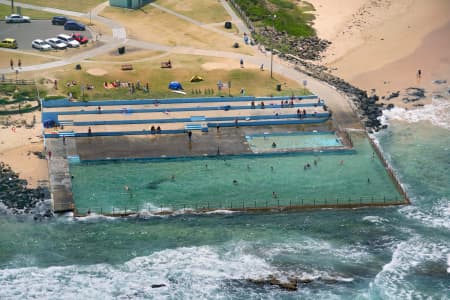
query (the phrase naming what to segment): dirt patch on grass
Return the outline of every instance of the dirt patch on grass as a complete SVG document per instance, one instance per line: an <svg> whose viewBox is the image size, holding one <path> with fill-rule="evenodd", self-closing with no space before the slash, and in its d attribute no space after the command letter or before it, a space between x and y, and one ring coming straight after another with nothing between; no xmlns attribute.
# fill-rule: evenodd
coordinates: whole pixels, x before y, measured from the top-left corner
<svg viewBox="0 0 450 300"><path fill-rule="evenodd" d="M103 69L97 68L93 68L86 70L87 73L94 76L102 76L108 73L107 72L107 71Z"/></svg>
<svg viewBox="0 0 450 300"><path fill-rule="evenodd" d="M207 70L207 71L220 69L225 70L229 70L233 69L233 68L232 64L227 63L223 62L209 62L201 65L202 69Z"/></svg>

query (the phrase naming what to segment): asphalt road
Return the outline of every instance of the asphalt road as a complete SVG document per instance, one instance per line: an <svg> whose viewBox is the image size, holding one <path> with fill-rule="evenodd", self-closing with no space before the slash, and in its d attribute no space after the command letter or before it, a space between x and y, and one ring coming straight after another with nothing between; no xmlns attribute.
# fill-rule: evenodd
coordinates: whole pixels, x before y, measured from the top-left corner
<svg viewBox="0 0 450 300"><path fill-rule="evenodd" d="M0 22L0 39L9 38L15 38L18 43L18 49L24 50L28 50L32 49L31 44L34 39L42 39L44 40L48 38L55 37L59 34L64 33L70 35L75 31L72 31L64 30L64 26L60 25L52 25L50 20L32 20L32 23L26 23L8 24L3 21ZM91 33L87 30L85 31L76 31L87 37L87 38L91 39Z"/></svg>

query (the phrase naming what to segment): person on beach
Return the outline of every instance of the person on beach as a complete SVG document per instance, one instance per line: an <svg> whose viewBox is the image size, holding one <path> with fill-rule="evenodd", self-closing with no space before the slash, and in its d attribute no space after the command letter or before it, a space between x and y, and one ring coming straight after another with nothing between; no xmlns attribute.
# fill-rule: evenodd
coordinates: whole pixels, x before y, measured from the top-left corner
<svg viewBox="0 0 450 300"><path fill-rule="evenodd" d="M21 59L18 59L18 66L21 70L22 62L21 64Z"/></svg>
<svg viewBox="0 0 450 300"><path fill-rule="evenodd" d="M188 136L190 142L192 139L192 131L188 131Z"/></svg>
<svg viewBox="0 0 450 300"><path fill-rule="evenodd" d="M48 159L51 160L51 158L52 152L50 151L48 151Z"/></svg>
<svg viewBox="0 0 450 300"><path fill-rule="evenodd" d="M91 127L88 127L88 136L92 136L92 131Z"/></svg>
<svg viewBox="0 0 450 300"><path fill-rule="evenodd" d="M65 136L62 137L63 145L66 145L66 141Z"/></svg>
<svg viewBox="0 0 450 300"><path fill-rule="evenodd" d="M260 71L264 71L264 64L261 64L260 67Z"/></svg>
<svg viewBox="0 0 450 300"><path fill-rule="evenodd" d="M242 57L240 60L240 67L243 68L244 68L244 61Z"/></svg>
<svg viewBox="0 0 450 300"><path fill-rule="evenodd" d="M421 69L418 69L417 74L417 78L420 79L422 74L422 73Z"/></svg>
<svg viewBox="0 0 450 300"><path fill-rule="evenodd" d="M13 59L10 59L10 65L11 69L14 69L14 63Z"/></svg>

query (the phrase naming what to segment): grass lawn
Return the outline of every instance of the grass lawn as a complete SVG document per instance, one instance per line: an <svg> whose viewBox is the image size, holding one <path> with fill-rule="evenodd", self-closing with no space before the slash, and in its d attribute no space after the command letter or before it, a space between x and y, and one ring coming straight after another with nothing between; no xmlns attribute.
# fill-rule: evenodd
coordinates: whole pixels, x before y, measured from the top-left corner
<svg viewBox="0 0 450 300"><path fill-rule="evenodd" d="M13 60L16 67L19 59L21 60L23 66L45 63L57 60L57 58L52 58L52 53L43 53L37 52L37 55L30 54L26 54L14 51L6 51L0 50L0 68L10 68L10 59L14 59ZM7 78L15 79L15 75L7 75ZM19 80L21 76L19 73Z"/></svg>
<svg viewBox="0 0 450 300"><path fill-rule="evenodd" d="M289 35L298 36L308 36L315 35L315 31L312 27L312 22L314 19L314 15L309 12L314 10L313 6L308 3L306 3L299 5L290 0L269 0L265 1L245 0L235 0L238 5L244 10L249 18L253 21L255 26L268 26L272 27L274 24L277 31L286 31ZM276 15L275 19L272 18Z"/></svg>
<svg viewBox="0 0 450 300"><path fill-rule="evenodd" d="M51 19L55 14L43 11L34 10L30 9L22 8L21 11L22 15L25 15L31 17L31 19ZM7 16L11 14L11 6L9 5L0 4L0 18L4 20L4 16Z"/></svg>
<svg viewBox="0 0 450 300"><path fill-rule="evenodd" d="M160 0L156 2L156 3L167 8L184 15L203 23L215 23L227 21L231 19L221 4L216 0L188 0L184 1L174 0Z"/></svg>
<svg viewBox="0 0 450 300"><path fill-rule="evenodd" d="M81 98L81 85L91 84L95 87L92 91L85 91L85 100L102 99L128 99L206 96L218 96L217 83L219 79L225 83L231 81L232 86L230 90L231 95L239 95L241 88L245 89L247 95L263 96L300 94L309 93L297 83L281 76L271 79L267 71L262 72L257 68L233 69L221 68L211 69L205 68L205 65L213 63L220 64L227 66L227 60L185 55L179 55L171 58L174 69L161 69L158 62L151 61L134 64L134 71L120 71L120 64L111 64L85 63L82 70L78 71L72 65L59 70L53 74L48 75L53 78L57 78L60 84L56 94L65 96L70 92L77 98ZM131 82L135 83L139 80L141 84L149 83L150 93L139 91L131 95L127 88L104 89L103 82L110 82L118 79L123 82ZM187 95L182 95L171 92L168 88L169 81L177 80L182 84ZM85 71L90 69L103 69L107 73L102 76L94 76ZM191 84L190 80L193 75L203 76L204 81ZM78 82L76 86L67 87L65 83L74 81ZM282 92L276 91L276 84L282 84ZM221 94L228 95L228 89L224 89ZM205 90L213 91L213 93L205 93ZM201 94L193 93L201 90ZM56 92L50 90L48 94Z"/></svg>
<svg viewBox="0 0 450 300"><path fill-rule="evenodd" d="M22 0L19 2L36 5L44 7L49 7L63 9L80 12L86 12L104 2L106 0L77 0L73 1L59 0Z"/></svg>
<svg viewBox="0 0 450 300"><path fill-rule="evenodd" d="M139 48L126 47L126 51L123 55L119 55L117 50L114 50L99 56L94 57L87 60L93 61L114 62L131 62L135 61L148 60L161 55L165 52L152 51L148 50L137 49Z"/></svg>
<svg viewBox="0 0 450 300"><path fill-rule="evenodd" d="M107 7L100 15L118 21L126 27L129 36L136 39L171 46L189 46L199 48L221 50L249 54L253 51L250 47L243 46L236 49L231 46L237 41L242 42L238 37L234 38L216 33L203 28L160 10L152 6L145 6L139 10L130 10L112 7Z"/></svg>

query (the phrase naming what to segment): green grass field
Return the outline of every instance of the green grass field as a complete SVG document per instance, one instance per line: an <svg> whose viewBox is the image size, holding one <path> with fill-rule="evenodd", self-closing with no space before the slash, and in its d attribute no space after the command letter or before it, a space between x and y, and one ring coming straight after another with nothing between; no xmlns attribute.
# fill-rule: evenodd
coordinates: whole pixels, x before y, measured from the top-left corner
<svg viewBox="0 0 450 300"><path fill-rule="evenodd" d="M309 3L305 5L299 6L292 1L286 0L270 0L266 1L248 0L235 0L236 3L246 12L247 16L251 19L255 26L268 26L272 27L274 25L277 31L286 31L289 35L296 36L308 36L315 35L315 32L310 23L314 20L314 16L309 12L315 10ZM276 18L272 17L276 14Z"/></svg>
<svg viewBox="0 0 450 300"><path fill-rule="evenodd" d="M55 14L43 11L33 10L31 9L21 8L21 14L24 15L31 17L33 19L51 19ZM11 14L11 6L7 5L0 4L0 18L4 20L4 16L7 16Z"/></svg>
<svg viewBox="0 0 450 300"><path fill-rule="evenodd" d="M104 0L77 0L73 1L57 0L22 0L19 2L36 5L44 7L49 7L62 9L81 12L87 12L93 8L106 1ZM24 12L23 10L23 14L25 14Z"/></svg>
<svg viewBox="0 0 450 300"><path fill-rule="evenodd" d="M257 69L235 69L227 70L223 69L205 70L202 65L209 62L217 62L221 60L208 59L186 55L177 57L171 60L176 67L172 69L162 69L153 62L144 62L137 64L133 64L134 69L130 71L120 71L120 64L112 65L91 65L92 68L102 68L108 73L103 76L93 76L83 70L77 71L72 65L63 71L55 74L60 82L58 91L53 90L48 93L67 96L70 91L77 100L110 99L167 98L201 96L218 96L217 84L219 80L225 83L231 82L231 89L225 88L219 94L227 97L229 93L234 96L239 95L241 88L245 89L246 95L263 96L274 96L295 94L297 95L310 93L300 85L280 76L270 77L268 71L261 71ZM148 82L150 89L149 94L140 89L131 95L128 88L122 88L104 89L104 82L111 82L116 80L123 82L131 82L135 84L139 80L142 87ZM183 85L186 95L174 93L168 89L169 82L174 80L178 81ZM203 76L204 81L193 83L189 81L193 75ZM84 99L81 87L88 84L93 85L93 90L84 90ZM66 82L76 81L77 85L67 87ZM282 91L275 90L278 83L282 86Z"/></svg>
<svg viewBox="0 0 450 300"><path fill-rule="evenodd" d="M227 21L230 17L225 10L221 4L216 0L190 0L186 1L172 0L160 0L155 3L196 20L203 23L215 23Z"/></svg>

